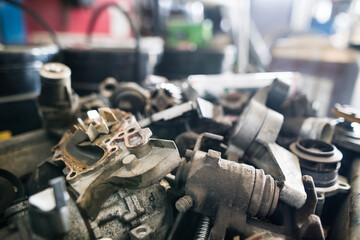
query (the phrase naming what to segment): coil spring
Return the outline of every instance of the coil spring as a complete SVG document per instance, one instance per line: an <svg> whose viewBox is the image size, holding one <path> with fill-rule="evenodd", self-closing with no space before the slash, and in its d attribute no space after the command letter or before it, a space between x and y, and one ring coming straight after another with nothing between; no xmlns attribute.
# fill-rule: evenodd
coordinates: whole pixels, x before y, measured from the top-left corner
<svg viewBox="0 0 360 240"><path fill-rule="evenodd" d="M202 216L200 220L195 235L194 240L206 240L208 239L211 228L212 223L210 218L207 216Z"/></svg>

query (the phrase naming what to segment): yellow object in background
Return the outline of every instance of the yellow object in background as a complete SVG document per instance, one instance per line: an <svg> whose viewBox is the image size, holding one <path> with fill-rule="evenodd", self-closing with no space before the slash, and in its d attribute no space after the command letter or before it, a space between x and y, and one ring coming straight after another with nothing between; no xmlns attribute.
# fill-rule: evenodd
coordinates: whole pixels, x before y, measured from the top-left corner
<svg viewBox="0 0 360 240"><path fill-rule="evenodd" d="M7 130L3 130L5 131L0 131L0 141L9 139L13 136L12 135L11 131Z"/></svg>

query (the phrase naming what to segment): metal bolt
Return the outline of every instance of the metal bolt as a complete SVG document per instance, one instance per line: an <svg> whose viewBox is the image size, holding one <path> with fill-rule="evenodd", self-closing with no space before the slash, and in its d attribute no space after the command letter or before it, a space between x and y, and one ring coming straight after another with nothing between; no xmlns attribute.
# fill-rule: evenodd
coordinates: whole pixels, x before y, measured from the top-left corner
<svg viewBox="0 0 360 240"><path fill-rule="evenodd" d="M214 161L214 160L218 161L220 159L221 155L221 153L217 151L209 149L207 154L206 156L206 160L209 161Z"/></svg>
<svg viewBox="0 0 360 240"><path fill-rule="evenodd" d="M123 164L125 165L126 169L130 170L131 169L135 167L138 161L137 157L133 154L131 154L127 156L123 159Z"/></svg>
<svg viewBox="0 0 360 240"><path fill-rule="evenodd" d="M176 201L175 205L176 209L180 212L185 212L189 210L193 205L193 201L191 197L192 196L186 195L182 197Z"/></svg>

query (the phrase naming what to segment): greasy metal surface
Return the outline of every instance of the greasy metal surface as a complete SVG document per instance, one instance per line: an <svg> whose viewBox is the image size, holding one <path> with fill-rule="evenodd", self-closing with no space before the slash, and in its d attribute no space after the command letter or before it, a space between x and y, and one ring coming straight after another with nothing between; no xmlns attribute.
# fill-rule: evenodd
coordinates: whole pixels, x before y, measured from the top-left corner
<svg viewBox="0 0 360 240"><path fill-rule="evenodd" d="M45 130L38 130L19 135L7 140L0 142L0 167L14 174L18 177L22 177L36 170L37 165L49 158L52 154L50 149L56 144L56 139L51 138L46 134Z"/></svg>
<svg viewBox="0 0 360 240"><path fill-rule="evenodd" d="M121 187L130 188L141 188L149 186L157 182L170 172L180 164L180 157L174 142L165 140L150 139L152 132L148 129L141 129L134 118L130 114L117 110L107 109L99 109L99 113L95 111L88 111L89 119L83 121L79 119L79 124L75 126L75 133L69 132L64 136L55 149L53 161L63 161L69 170L67 172L67 179L72 187L79 195L77 202L90 216L96 216L103 202L117 189Z"/></svg>
<svg viewBox="0 0 360 240"><path fill-rule="evenodd" d="M266 174L269 174L282 184L282 190L280 194L280 199L294 207L299 208L305 203L306 195L303 187L299 161L295 155L275 143L277 137L280 130L283 119L282 115L270 109L254 100L250 100L248 105L242 114L229 141L229 146L227 153L235 152L240 158L246 156L249 162L255 166L264 170Z"/></svg>
<svg viewBox="0 0 360 240"><path fill-rule="evenodd" d="M164 188L157 183L148 187L140 189L127 189L123 188L114 193L103 205L93 224L98 231L98 238L127 239L142 236L150 236L150 239L164 239L167 230L172 221L171 216L171 210ZM148 234L137 234L139 228L145 228L147 233Z"/></svg>
<svg viewBox="0 0 360 240"><path fill-rule="evenodd" d="M264 218L271 215L275 210L279 196L279 189L276 185L274 180L271 176L267 175L261 170L257 170L252 166L222 159L220 157L220 153L210 149L207 153L199 150L202 141L202 137L216 137L220 139L218 135L206 134L199 137L194 149L186 152L186 156L190 157L189 162L183 161L177 171L176 180L180 188L183 187L185 195L191 197L193 204L191 204L189 210L198 212L214 218L215 223L209 239L221 239L225 236L227 227L238 225L244 230L247 226L243 225L247 216L252 217ZM218 221L224 221L223 214L232 211L239 216L235 219L228 219L225 223L217 224ZM240 218L244 219L239 221Z"/></svg>

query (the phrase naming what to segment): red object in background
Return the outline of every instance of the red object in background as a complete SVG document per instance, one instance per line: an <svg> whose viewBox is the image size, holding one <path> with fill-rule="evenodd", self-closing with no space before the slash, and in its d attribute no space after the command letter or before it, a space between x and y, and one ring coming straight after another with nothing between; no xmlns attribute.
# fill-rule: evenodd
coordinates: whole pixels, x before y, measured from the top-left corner
<svg viewBox="0 0 360 240"><path fill-rule="evenodd" d="M82 33L86 33L89 22L94 9L100 5L109 2L118 2L113 0L95 0L93 7L70 7L66 8L62 0L24 0L25 4L33 9L57 32L65 32ZM105 10L99 17L95 26L94 32L101 33L109 33L109 13ZM35 21L30 17L26 15L26 24L27 28L28 36L35 32L44 31L44 29ZM122 2L129 2L132 0L122 0Z"/></svg>

